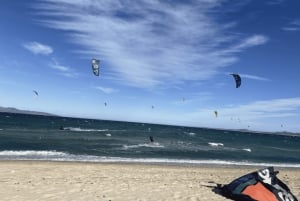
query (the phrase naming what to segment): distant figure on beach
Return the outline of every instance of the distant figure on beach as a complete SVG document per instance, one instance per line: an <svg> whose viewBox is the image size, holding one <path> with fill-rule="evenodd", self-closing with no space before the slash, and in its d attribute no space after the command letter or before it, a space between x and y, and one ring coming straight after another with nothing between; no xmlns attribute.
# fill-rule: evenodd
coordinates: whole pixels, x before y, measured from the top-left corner
<svg viewBox="0 0 300 201"><path fill-rule="evenodd" d="M153 143L154 141L153 136L149 136L150 142Z"/></svg>

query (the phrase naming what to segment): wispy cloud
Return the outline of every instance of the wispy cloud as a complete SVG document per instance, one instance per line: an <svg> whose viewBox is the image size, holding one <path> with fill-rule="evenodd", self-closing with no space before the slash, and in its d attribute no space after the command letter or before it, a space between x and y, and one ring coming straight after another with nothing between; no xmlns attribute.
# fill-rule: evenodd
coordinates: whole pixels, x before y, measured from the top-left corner
<svg viewBox="0 0 300 201"><path fill-rule="evenodd" d="M202 104L212 99L213 99L213 94L209 92L199 92L195 93L187 93L183 95L181 96L183 97L178 97L178 100L172 101L171 104L178 105L186 104L187 105L195 105Z"/></svg>
<svg viewBox="0 0 300 201"><path fill-rule="evenodd" d="M253 120L257 120L263 118L273 118L290 117L299 115L300 103L300 98L288 98L286 99L277 99L261 101L256 101L248 104L231 106L220 109L219 108L219 112L222 116L233 117L241 117L241 119Z"/></svg>
<svg viewBox="0 0 300 201"><path fill-rule="evenodd" d="M201 123L204 126L228 128L234 128L232 127L240 128L250 124L252 129L255 127L260 130L262 128L269 130L277 130L274 127L274 123L269 125L269 122L276 122L280 124L288 119L296 124L299 119L300 102L300 98L284 98L282 99L275 99L251 102L247 104L232 104L227 106L215 108L201 108L200 110L189 113L182 114L181 116L189 120L189 122ZM218 118L215 118L214 112L216 109L218 112Z"/></svg>
<svg viewBox="0 0 300 201"><path fill-rule="evenodd" d="M256 80L265 81L270 81L270 79L258 76L254 75L244 74L240 74L241 77L244 78Z"/></svg>
<svg viewBox="0 0 300 201"><path fill-rule="evenodd" d="M70 67L61 65L54 59L52 59L52 62L49 66L54 69L58 71L59 73L60 74L67 77L71 77L74 78L78 76L78 73L77 73L72 69Z"/></svg>
<svg viewBox="0 0 300 201"><path fill-rule="evenodd" d="M300 29L300 27L283 27L282 30L287 31L299 31Z"/></svg>
<svg viewBox="0 0 300 201"><path fill-rule="evenodd" d="M95 87L95 88L107 94L115 93L119 91L116 89L111 88L107 87L104 87L99 86Z"/></svg>
<svg viewBox="0 0 300 201"><path fill-rule="evenodd" d="M282 30L291 32L298 31L300 30L300 20L298 19L290 21L288 25L284 27L282 27Z"/></svg>
<svg viewBox="0 0 300 201"><path fill-rule="evenodd" d="M24 43L23 46L25 48L31 52L35 54L49 55L53 53L53 51L52 47L36 42L27 42L29 43Z"/></svg>
<svg viewBox="0 0 300 201"><path fill-rule="evenodd" d="M225 31L233 27L235 23L231 22L221 24L217 23L217 12L211 12L216 8L220 8L222 0L193 0L188 3L180 1L160 1L156 0L150 1L146 0L134 1L114 1L108 0L96 1L88 0L84 1L78 0L42 0L36 6L37 13L49 18L40 22L44 25L59 30L68 31L72 42L84 47L83 53L89 56L97 56L110 65L110 74L116 80L138 87L150 88L159 85L175 85L187 81L210 79L221 68L232 64L237 61L237 54L249 48L264 44L269 40L266 36L257 34L246 38L240 38L228 36Z"/></svg>
<svg viewBox="0 0 300 201"><path fill-rule="evenodd" d="M286 0L268 0L266 3L270 5L277 5L281 4Z"/></svg>
<svg viewBox="0 0 300 201"><path fill-rule="evenodd" d="M259 45L265 44L268 40L269 39L265 36L261 35L255 35L250 37L249 37L243 40L242 42L237 45L232 47L232 51L241 51L245 49Z"/></svg>
<svg viewBox="0 0 300 201"><path fill-rule="evenodd" d="M290 24L298 26L300 26L300 19L295 19L297 20L293 20Z"/></svg>

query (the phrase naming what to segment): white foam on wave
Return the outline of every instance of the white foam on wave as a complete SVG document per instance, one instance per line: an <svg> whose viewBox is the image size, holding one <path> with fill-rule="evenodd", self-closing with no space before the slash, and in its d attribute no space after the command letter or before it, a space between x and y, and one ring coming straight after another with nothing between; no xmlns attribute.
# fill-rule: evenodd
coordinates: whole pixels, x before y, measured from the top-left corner
<svg viewBox="0 0 300 201"><path fill-rule="evenodd" d="M68 130L78 132L104 132L109 130L107 129L85 129L78 127L65 127L64 130Z"/></svg>
<svg viewBox="0 0 300 201"><path fill-rule="evenodd" d="M67 156L67 153L54 151L36 151L32 150L20 151L10 151L6 150L8 151L2 151L0 152L0 156Z"/></svg>
<svg viewBox="0 0 300 201"><path fill-rule="evenodd" d="M208 144L211 146L217 147L220 146L224 146L224 144L223 143L209 142Z"/></svg>
<svg viewBox="0 0 300 201"><path fill-rule="evenodd" d="M248 152L252 152L253 151L249 148L243 148L245 149L241 149Z"/></svg>
<svg viewBox="0 0 300 201"><path fill-rule="evenodd" d="M197 165L218 165L239 166L259 166L268 167L266 166L281 167L300 168L300 164L293 164L273 163L265 163L247 162L241 161L243 162L235 161L215 160L195 160L175 159L171 159L151 158L145 159L129 158L109 157L101 157L100 161L92 161L95 162L116 162L137 163L148 163L169 164L179 164L186 165L184 164Z"/></svg>
<svg viewBox="0 0 300 201"><path fill-rule="evenodd" d="M265 167L270 166L277 167L281 167L300 168L300 163L295 164L287 163L263 163L243 161L236 161L214 160L200 160L178 159L156 158L132 158L110 157L103 156L83 155L76 155L63 152L51 151L36 151L31 150L27 151L0 151L0 160L33 160L60 161L64 161L69 162L67 161L78 162L113 162L120 163L124 162L129 163L147 163L170 164L174 164L183 165L187 164L196 165L218 165L241 166L261 166Z"/></svg>
<svg viewBox="0 0 300 201"><path fill-rule="evenodd" d="M184 133L189 135L192 136L197 135L193 132L184 132Z"/></svg>
<svg viewBox="0 0 300 201"><path fill-rule="evenodd" d="M109 133L105 134L108 138L109 137L113 136Z"/></svg>
<svg viewBox="0 0 300 201"><path fill-rule="evenodd" d="M126 149L131 149L143 147L158 148L164 148L164 146L159 144L158 142L154 142L152 143L148 143L133 145L123 145L123 148Z"/></svg>

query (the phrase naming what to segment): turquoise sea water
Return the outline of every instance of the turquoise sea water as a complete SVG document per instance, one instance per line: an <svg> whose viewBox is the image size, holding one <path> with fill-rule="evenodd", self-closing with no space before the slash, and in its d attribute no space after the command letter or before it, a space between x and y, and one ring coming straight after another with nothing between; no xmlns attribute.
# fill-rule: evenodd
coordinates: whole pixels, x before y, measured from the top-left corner
<svg viewBox="0 0 300 201"><path fill-rule="evenodd" d="M187 164L218 164L241 165L258 165L265 166L269 165L287 167L296 167L300 168L300 135L281 135L269 133L259 133L186 127L110 121L61 117L18 114L6 113L0 113L0 160L43 160L66 161L112 162L168 163ZM153 136L155 142L150 142L149 136ZM59 130L62 125L65 130Z"/></svg>

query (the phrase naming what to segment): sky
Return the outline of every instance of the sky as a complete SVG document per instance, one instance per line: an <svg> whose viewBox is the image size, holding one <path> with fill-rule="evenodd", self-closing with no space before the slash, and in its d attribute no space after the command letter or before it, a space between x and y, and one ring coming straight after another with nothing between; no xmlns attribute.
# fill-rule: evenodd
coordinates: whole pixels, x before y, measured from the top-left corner
<svg viewBox="0 0 300 201"><path fill-rule="evenodd" d="M186 126L233 129L247 129L259 131L279 131L300 132L300 61L299 57L300 39L300 2L295 0L181 0L141 0L137 1L123 0L36 0L21 1L0 0L0 95L0 106L44 112L65 116ZM91 64L92 57L100 60L100 77L93 75ZM236 88L232 73L238 73L242 80L241 86ZM219 111L216 118L214 111Z"/></svg>

